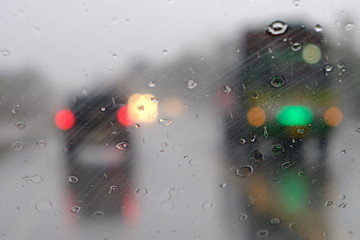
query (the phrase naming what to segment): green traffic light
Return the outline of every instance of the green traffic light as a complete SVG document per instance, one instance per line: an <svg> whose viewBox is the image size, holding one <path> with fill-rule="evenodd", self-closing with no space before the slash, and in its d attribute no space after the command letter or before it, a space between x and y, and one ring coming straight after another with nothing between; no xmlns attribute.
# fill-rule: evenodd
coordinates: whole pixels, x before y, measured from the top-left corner
<svg viewBox="0 0 360 240"><path fill-rule="evenodd" d="M278 122L282 125L287 126L303 126L307 125L311 123L313 119L313 116L310 109L308 107L304 106L284 106L279 110L277 118L278 118Z"/></svg>

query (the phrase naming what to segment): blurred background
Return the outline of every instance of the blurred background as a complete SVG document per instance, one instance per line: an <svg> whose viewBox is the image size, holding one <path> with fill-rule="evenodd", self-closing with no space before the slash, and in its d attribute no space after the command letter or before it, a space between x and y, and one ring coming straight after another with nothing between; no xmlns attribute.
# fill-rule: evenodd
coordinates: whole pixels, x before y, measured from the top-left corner
<svg viewBox="0 0 360 240"><path fill-rule="evenodd" d="M1 29L0 48L0 188L0 239L215 239L359 239L360 233L357 223L360 213L357 206L360 196L360 169L358 145L360 141L359 102L360 55L359 4L356 0L332 1L282 0L204 1L173 0L99 1L64 1L60 2L15 0L2 2L0 22ZM238 150L240 135L234 139L229 138L229 127L246 121L246 115L231 115L222 96L231 92L234 99L242 99L241 85L236 85L236 73L246 65L257 64L256 60L250 59L242 44L247 30L264 31L272 23L279 20L285 23L298 23L325 36L323 42L328 49L323 61L328 66L324 73L331 75L331 89L337 94L336 103L342 110L342 123L332 129L326 146L306 144L303 156L319 156L325 150L327 157L319 169L326 169L328 176L324 186L314 183L309 187L319 186L315 215L325 224L320 238L308 233L318 231L294 221L284 213L274 216L265 210L255 213L252 201L252 183L247 176L258 173L251 165L244 165L255 151L246 148ZM124 162L99 167L97 160L104 158L101 148L105 146L122 152L116 157ZM70 109L77 120L72 124L72 115L65 115L65 120L58 115L61 109ZM97 125L91 125L91 119L97 119L103 111L106 117ZM116 109L127 106L125 121ZM107 96L111 100L99 100L95 95ZM112 198L119 203L116 208L109 202ZM271 208L273 199L264 198ZM257 141L246 135L246 142ZM83 114L85 120L80 121L77 114ZM300 222L311 216L305 214ZM260 146L267 144L259 140Z"/></svg>

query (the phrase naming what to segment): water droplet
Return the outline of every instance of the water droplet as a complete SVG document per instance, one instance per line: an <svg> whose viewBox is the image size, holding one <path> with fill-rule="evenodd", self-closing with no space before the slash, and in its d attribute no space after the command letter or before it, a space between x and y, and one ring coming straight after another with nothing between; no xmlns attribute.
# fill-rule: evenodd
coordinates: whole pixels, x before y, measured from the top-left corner
<svg viewBox="0 0 360 240"><path fill-rule="evenodd" d="M269 136L268 133L267 128L268 127L264 126L264 134L263 132L264 137L268 137Z"/></svg>
<svg viewBox="0 0 360 240"><path fill-rule="evenodd" d="M41 139L42 140L38 140L36 143L37 147L46 147L47 146L47 142L46 141Z"/></svg>
<svg viewBox="0 0 360 240"><path fill-rule="evenodd" d="M151 97L151 100L156 103L160 102L159 101L159 99L155 97Z"/></svg>
<svg viewBox="0 0 360 240"><path fill-rule="evenodd" d="M69 176L65 178L67 179L66 180L71 183L76 183L80 180L75 176Z"/></svg>
<svg viewBox="0 0 360 240"><path fill-rule="evenodd" d="M251 153L250 156L253 162L254 161L256 163L262 162L265 158L265 154L259 150L258 149L254 149Z"/></svg>
<svg viewBox="0 0 360 240"><path fill-rule="evenodd" d="M22 179L26 181L29 181L35 183L40 183L44 181L44 178L42 176L38 175L30 175L28 176L22 176Z"/></svg>
<svg viewBox="0 0 360 240"><path fill-rule="evenodd" d="M35 209L40 212L45 212L50 211L53 206L52 202L50 200L46 199L42 199L38 201L35 205Z"/></svg>
<svg viewBox="0 0 360 240"><path fill-rule="evenodd" d="M346 22L345 25L345 31L349 31L353 29L355 26L355 24L351 22Z"/></svg>
<svg viewBox="0 0 360 240"><path fill-rule="evenodd" d="M14 146L12 147L16 150L22 150L24 147L23 143L19 141L15 141L12 146Z"/></svg>
<svg viewBox="0 0 360 240"><path fill-rule="evenodd" d="M280 35L285 33L288 27L289 26L285 23L281 21L276 21L267 27L267 32L271 35Z"/></svg>
<svg viewBox="0 0 360 240"><path fill-rule="evenodd" d="M232 90L230 86L226 85L225 84L222 88L222 92L226 93L227 94L231 92Z"/></svg>
<svg viewBox="0 0 360 240"><path fill-rule="evenodd" d="M290 223L289 226L290 229L294 230L298 230L300 228L300 224L298 223Z"/></svg>
<svg viewBox="0 0 360 240"><path fill-rule="evenodd" d="M344 194L340 195L339 194L339 199L342 200L346 199L346 195Z"/></svg>
<svg viewBox="0 0 360 240"><path fill-rule="evenodd" d="M275 144L277 145L273 145L272 150L272 154L274 155L278 155L282 154L285 150L283 146L279 144Z"/></svg>
<svg viewBox="0 0 360 240"><path fill-rule="evenodd" d="M253 172L253 167L249 165L244 165L240 167L235 171L235 173L236 175L241 177L245 178L252 174Z"/></svg>
<svg viewBox="0 0 360 240"><path fill-rule="evenodd" d="M241 213L239 217L239 220L243 221L247 220L248 217L247 214L243 213Z"/></svg>
<svg viewBox="0 0 360 240"><path fill-rule="evenodd" d="M75 213L79 213L81 209L81 207L79 206L74 206L71 208L71 212Z"/></svg>
<svg viewBox="0 0 360 240"><path fill-rule="evenodd" d="M198 84L196 81L192 80L187 80L186 83L186 85L188 89L192 89L196 87Z"/></svg>
<svg viewBox="0 0 360 240"><path fill-rule="evenodd" d="M298 42L296 42L291 45L291 49L294 51L299 51L302 47L300 43Z"/></svg>
<svg viewBox="0 0 360 240"><path fill-rule="evenodd" d="M324 67L324 71L327 73L332 71L333 69L333 65L329 64L326 64Z"/></svg>
<svg viewBox="0 0 360 240"><path fill-rule="evenodd" d="M101 112L105 112L106 111L106 107L102 106L100 109Z"/></svg>
<svg viewBox="0 0 360 240"><path fill-rule="evenodd" d="M164 49L162 51L163 55L168 55L168 50Z"/></svg>
<svg viewBox="0 0 360 240"><path fill-rule="evenodd" d="M10 57L11 55L10 51L5 49L1 50L0 51L0 55L3 57Z"/></svg>
<svg viewBox="0 0 360 240"><path fill-rule="evenodd" d="M241 145L245 144L246 143L246 139L244 138L242 138L238 140L237 143Z"/></svg>
<svg viewBox="0 0 360 240"><path fill-rule="evenodd" d="M83 95L87 95L88 93L86 88L84 87L82 87L81 90Z"/></svg>
<svg viewBox="0 0 360 240"><path fill-rule="evenodd" d="M24 122L20 121L19 121L15 123L15 127L19 129L20 130L25 128L26 126L26 124Z"/></svg>
<svg viewBox="0 0 360 240"><path fill-rule="evenodd" d="M342 154L346 154L346 149L342 149L341 152Z"/></svg>
<svg viewBox="0 0 360 240"><path fill-rule="evenodd" d="M40 35L42 33L40 28L39 27L35 27L33 30L33 33L36 35Z"/></svg>
<svg viewBox="0 0 360 240"><path fill-rule="evenodd" d="M287 170L291 168L292 167L292 163L289 161L283 163L282 162L281 167L283 170Z"/></svg>
<svg viewBox="0 0 360 240"><path fill-rule="evenodd" d="M228 185L225 183L223 183L219 185L221 188L224 188Z"/></svg>
<svg viewBox="0 0 360 240"><path fill-rule="evenodd" d="M305 175L304 171L300 171L296 174L300 177L301 177Z"/></svg>
<svg viewBox="0 0 360 240"><path fill-rule="evenodd" d="M136 129L137 128L140 128L141 126L141 125L137 123L138 124L135 124Z"/></svg>
<svg viewBox="0 0 360 240"><path fill-rule="evenodd" d="M140 188L135 190L136 195L140 196L141 197L147 194L148 190L147 192L147 189L144 188Z"/></svg>
<svg viewBox="0 0 360 240"><path fill-rule="evenodd" d="M286 79L282 76L276 76L272 78L270 82L271 86L276 87L274 88L279 88L283 86L286 82Z"/></svg>
<svg viewBox="0 0 360 240"><path fill-rule="evenodd" d="M14 108L12 108L11 111L14 115L15 114L17 113L17 110Z"/></svg>
<svg viewBox="0 0 360 240"><path fill-rule="evenodd" d="M322 32L323 31L323 27L321 25L317 24L317 26L316 24L314 28L316 32Z"/></svg>
<svg viewBox="0 0 360 240"><path fill-rule="evenodd" d="M300 0L293 0L293 3L295 7L298 7L300 4Z"/></svg>
<svg viewBox="0 0 360 240"><path fill-rule="evenodd" d="M100 219L104 216L104 213L100 211L96 211L93 215L95 218Z"/></svg>
<svg viewBox="0 0 360 240"><path fill-rule="evenodd" d="M341 208L345 208L347 205L347 203L343 202L337 205L337 206Z"/></svg>
<svg viewBox="0 0 360 240"><path fill-rule="evenodd" d="M209 209L213 207L213 203L208 201L206 201L202 204L202 208L205 209Z"/></svg>
<svg viewBox="0 0 360 240"><path fill-rule="evenodd" d="M268 236L268 234L269 234L267 230L258 230L257 232L257 236L261 238L264 238Z"/></svg>
<svg viewBox="0 0 360 240"><path fill-rule="evenodd" d="M296 132L298 135L302 135L305 134L306 131L305 128L298 128L297 127Z"/></svg>
<svg viewBox="0 0 360 240"><path fill-rule="evenodd" d="M156 85L155 81L149 81L148 83L148 87L151 87L152 88L156 86Z"/></svg>
<svg viewBox="0 0 360 240"><path fill-rule="evenodd" d="M127 150L129 148L129 144L125 141L121 141L120 143L116 144L116 148L120 150Z"/></svg>
<svg viewBox="0 0 360 240"><path fill-rule="evenodd" d="M118 186L114 185L113 185L111 186L110 187L108 193L111 194L114 192L117 192L119 190Z"/></svg>
<svg viewBox="0 0 360 240"><path fill-rule="evenodd" d="M255 134L254 136L250 138L250 142L253 143L256 141L257 137Z"/></svg>
<svg viewBox="0 0 360 240"><path fill-rule="evenodd" d="M275 225L280 224L280 219L278 218L272 218L270 221L271 224Z"/></svg>
<svg viewBox="0 0 360 240"><path fill-rule="evenodd" d="M163 117L165 118L160 118L158 122L163 126L169 126L172 122L172 120L168 117Z"/></svg>
<svg viewBox="0 0 360 240"><path fill-rule="evenodd" d="M330 200L328 200L325 202L325 206L329 206L333 204L334 203Z"/></svg>
<svg viewBox="0 0 360 240"><path fill-rule="evenodd" d="M255 92L251 94L251 98L256 100L256 98L257 100L260 96L259 92Z"/></svg>

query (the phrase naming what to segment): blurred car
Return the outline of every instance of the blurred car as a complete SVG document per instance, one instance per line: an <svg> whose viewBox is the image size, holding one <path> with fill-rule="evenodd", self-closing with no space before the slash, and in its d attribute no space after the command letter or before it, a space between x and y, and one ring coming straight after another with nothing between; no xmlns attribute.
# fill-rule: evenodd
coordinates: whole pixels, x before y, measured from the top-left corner
<svg viewBox="0 0 360 240"><path fill-rule="evenodd" d="M66 158L67 172L67 179L70 196L70 205L68 210L81 216L88 217L101 218L109 216L124 216L131 219L135 213L136 216L136 200L131 189L131 185L133 153L131 143L131 137L128 130L129 120L127 117L127 107L125 104L125 100L112 93L101 93L99 94L92 94L75 97L69 104L67 109L63 109L57 112L55 119L56 126L63 131L65 146L64 150Z"/></svg>
<svg viewBox="0 0 360 240"><path fill-rule="evenodd" d="M237 177L246 178L247 201L252 211L254 221L251 239L263 237L270 232L256 232L265 229L285 233L271 223L271 219L281 219L282 225L299 233L292 238L309 239L322 239L326 223L319 213L311 210L322 205L326 187L326 171L327 147L332 129L342 122L342 114L333 84L332 66L329 62L331 50L321 29L307 27L303 24L289 24L279 21L275 21L265 28L252 29L245 33L242 46L243 58L242 64L226 76L223 81L233 86L222 87L222 102L226 103L225 122L231 162ZM318 154L311 154L312 150Z"/></svg>

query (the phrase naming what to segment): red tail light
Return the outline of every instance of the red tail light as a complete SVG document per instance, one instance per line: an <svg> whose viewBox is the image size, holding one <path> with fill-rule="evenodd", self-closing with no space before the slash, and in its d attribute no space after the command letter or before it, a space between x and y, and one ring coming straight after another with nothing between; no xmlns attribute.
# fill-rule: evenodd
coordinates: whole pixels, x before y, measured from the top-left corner
<svg viewBox="0 0 360 240"><path fill-rule="evenodd" d="M128 107L126 106L124 106L120 108L117 114L117 118L119 123L125 126L129 126L134 124L134 122L129 118L128 111Z"/></svg>
<svg viewBox="0 0 360 240"><path fill-rule="evenodd" d="M76 120L74 113L71 110L67 109L63 109L59 111L58 111L55 116L54 121L57 127L62 130L67 130L71 129L74 125Z"/></svg>

